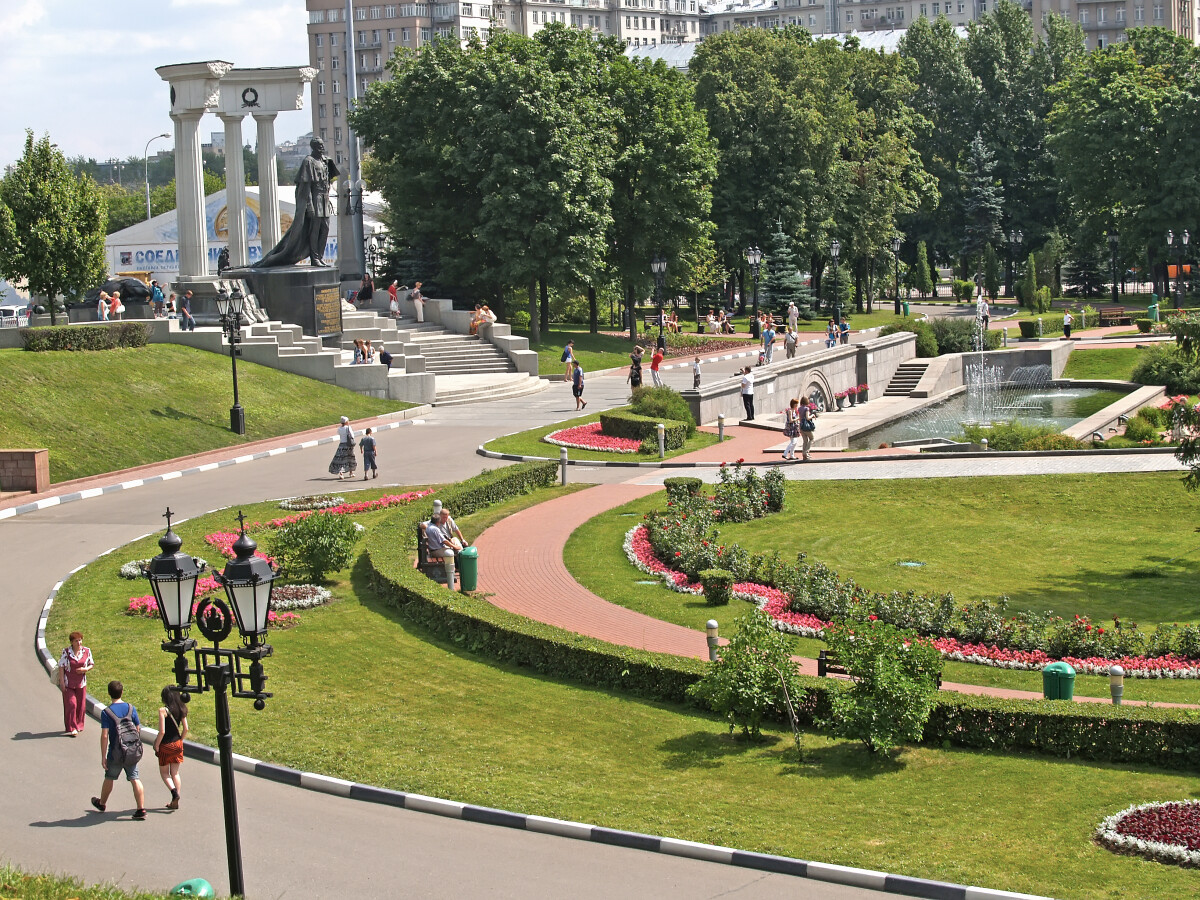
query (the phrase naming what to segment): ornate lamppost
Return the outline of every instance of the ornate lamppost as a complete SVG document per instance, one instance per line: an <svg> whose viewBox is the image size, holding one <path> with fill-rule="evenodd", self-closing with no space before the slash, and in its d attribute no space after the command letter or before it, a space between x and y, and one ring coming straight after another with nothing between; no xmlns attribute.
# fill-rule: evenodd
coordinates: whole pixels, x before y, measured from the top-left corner
<svg viewBox="0 0 1200 900"><path fill-rule="evenodd" d="M239 396L236 360L241 339L240 329L244 297L240 289L235 286L231 294L227 294L222 290L218 291L216 303L222 327L229 344L232 372L234 402L230 412L230 426L232 431L239 435L245 435L245 421L244 410L240 403Z"/></svg>
<svg viewBox="0 0 1200 900"><path fill-rule="evenodd" d="M168 637L161 645L162 651L175 654L173 668L177 685L187 703L191 693L214 691L230 888L230 896L245 895L234 779L232 740L228 696L253 699L255 710L262 710L271 694L264 690L267 679L261 660L272 655L273 648L262 640L266 633L275 573L265 559L256 556L257 544L245 534L243 514L238 515L242 533L232 546L235 556L215 578L223 587L229 602L211 597L194 606L199 569L194 559L181 551L182 542L171 528L172 512L166 509L167 531L159 541L161 553L151 560L146 572ZM231 634L235 618L243 646L229 649L220 646ZM213 643L204 647L188 635L194 620L202 635Z"/></svg>
<svg viewBox="0 0 1200 900"><path fill-rule="evenodd" d="M1015 260L1016 253L1023 240L1023 233L1019 230L1011 230L1008 236L1009 250L1009 293L1015 296L1016 265Z"/></svg>
<svg viewBox="0 0 1200 900"><path fill-rule="evenodd" d="M655 280L655 287L656 303L658 311L659 331L657 346L660 351L665 351L664 324L663 326L664 314L663 301L662 297L664 281L667 268L667 259L660 254L656 254L651 263L651 267Z"/></svg>
<svg viewBox="0 0 1200 900"><path fill-rule="evenodd" d="M1190 238L1189 232L1185 229L1180 236L1181 240L1177 248L1177 265L1176 292L1174 300L1174 309L1179 309L1182 303L1183 283L1183 261ZM1169 248L1174 244L1174 234L1172 230L1168 230L1167 237L1167 244Z"/></svg>
<svg viewBox="0 0 1200 900"><path fill-rule="evenodd" d="M758 293L758 285L762 252L755 244L747 248L744 252L745 257L749 266L753 281L753 312L750 327L751 336L757 340L760 336L758 325L759 306Z"/></svg>
<svg viewBox="0 0 1200 900"><path fill-rule="evenodd" d="M841 245L839 240L835 238L830 245L830 255L833 262L834 270L834 286L833 309L833 316L835 323L840 326L841 320L841 311L840 294L838 288L838 267Z"/></svg>
<svg viewBox="0 0 1200 900"><path fill-rule="evenodd" d="M1119 234L1115 228L1107 233L1107 240L1110 250L1112 281L1111 300L1115 305L1118 301L1118 274L1117 257L1119 245Z"/></svg>
<svg viewBox="0 0 1200 900"><path fill-rule="evenodd" d="M898 254L902 243L901 238L897 235L892 240L891 245L894 257L895 273L895 288L894 315L901 315L901 303L899 291L899 265Z"/></svg>
<svg viewBox="0 0 1200 900"><path fill-rule="evenodd" d="M367 270L373 276L375 275L377 258L380 247L377 237L371 236L366 243Z"/></svg>

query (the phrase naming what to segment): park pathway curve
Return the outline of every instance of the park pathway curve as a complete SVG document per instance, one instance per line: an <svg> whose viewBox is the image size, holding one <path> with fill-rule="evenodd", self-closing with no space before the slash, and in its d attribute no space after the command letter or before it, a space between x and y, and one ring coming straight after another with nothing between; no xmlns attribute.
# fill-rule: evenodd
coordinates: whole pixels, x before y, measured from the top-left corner
<svg viewBox="0 0 1200 900"><path fill-rule="evenodd" d="M595 516L653 492L654 486L637 484L599 485L522 510L489 527L475 542L482 561L479 588L493 605L538 621L610 643L679 656L706 658L708 653L705 633L661 620L607 601L576 582L563 560L566 543L574 531ZM1041 699L1041 693L943 681L942 690L1010 699ZM803 674L817 675L815 658L795 657ZM1078 702L1109 703L1107 698L1075 697ZM1200 708L1192 704L1155 703L1162 707ZM1127 701L1127 705L1145 705L1138 701Z"/></svg>

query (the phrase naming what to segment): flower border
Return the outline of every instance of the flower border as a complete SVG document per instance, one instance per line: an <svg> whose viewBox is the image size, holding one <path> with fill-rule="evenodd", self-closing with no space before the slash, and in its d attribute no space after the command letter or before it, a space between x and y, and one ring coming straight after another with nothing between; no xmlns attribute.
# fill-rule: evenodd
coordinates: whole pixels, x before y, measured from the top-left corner
<svg viewBox="0 0 1200 900"><path fill-rule="evenodd" d="M635 454L639 452L642 443L635 439L614 437L607 435L603 435L608 441L627 441L636 446L628 447L599 447L594 445L579 443L569 438L559 438L558 435L571 435L574 431L580 434L594 435L603 434L599 430L602 424L595 422L558 430L550 433L543 437L543 441L557 446L599 452L609 452L623 454Z"/></svg>
<svg viewBox="0 0 1200 900"><path fill-rule="evenodd" d="M1145 840L1121 833L1118 829L1125 817L1141 811L1171 806L1200 807L1200 800L1183 800L1154 802L1132 806L1104 819L1098 826L1094 836L1096 843L1113 852L1140 856L1155 862L1193 868L1200 868L1200 851L1189 850L1186 846Z"/></svg>

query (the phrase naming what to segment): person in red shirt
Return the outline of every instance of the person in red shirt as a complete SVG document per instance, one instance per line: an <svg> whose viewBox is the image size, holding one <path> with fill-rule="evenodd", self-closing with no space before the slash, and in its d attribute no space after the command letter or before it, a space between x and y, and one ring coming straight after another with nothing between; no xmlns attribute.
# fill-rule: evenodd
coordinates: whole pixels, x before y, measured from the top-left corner
<svg viewBox="0 0 1200 900"><path fill-rule="evenodd" d="M664 358L661 350L656 349L652 357L650 369L653 383L655 387L662 387L663 383L660 375L659 368Z"/></svg>

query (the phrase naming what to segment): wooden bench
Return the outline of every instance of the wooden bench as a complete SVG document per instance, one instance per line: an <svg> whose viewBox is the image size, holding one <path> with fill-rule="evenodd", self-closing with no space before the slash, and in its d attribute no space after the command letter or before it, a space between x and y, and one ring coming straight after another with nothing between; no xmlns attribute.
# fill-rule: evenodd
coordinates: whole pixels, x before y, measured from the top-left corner
<svg viewBox="0 0 1200 900"><path fill-rule="evenodd" d="M422 521L417 524L417 559L415 567L428 576L441 583L445 584L445 565L440 559L433 559L429 557L426 542L426 522ZM455 579L459 580L459 572L456 566L454 571Z"/></svg>
<svg viewBox="0 0 1200 900"><path fill-rule="evenodd" d="M835 674L848 675L846 668L838 661L837 657L827 650L820 650L817 662L817 671L818 677L827 677L830 673ZM942 685L941 673L936 674L936 686L939 691Z"/></svg>
<svg viewBox="0 0 1200 900"><path fill-rule="evenodd" d="M1109 325L1132 324L1132 318L1129 312L1122 306L1108 306L1099 309L1099 326L1102 327Z"/></svg>

